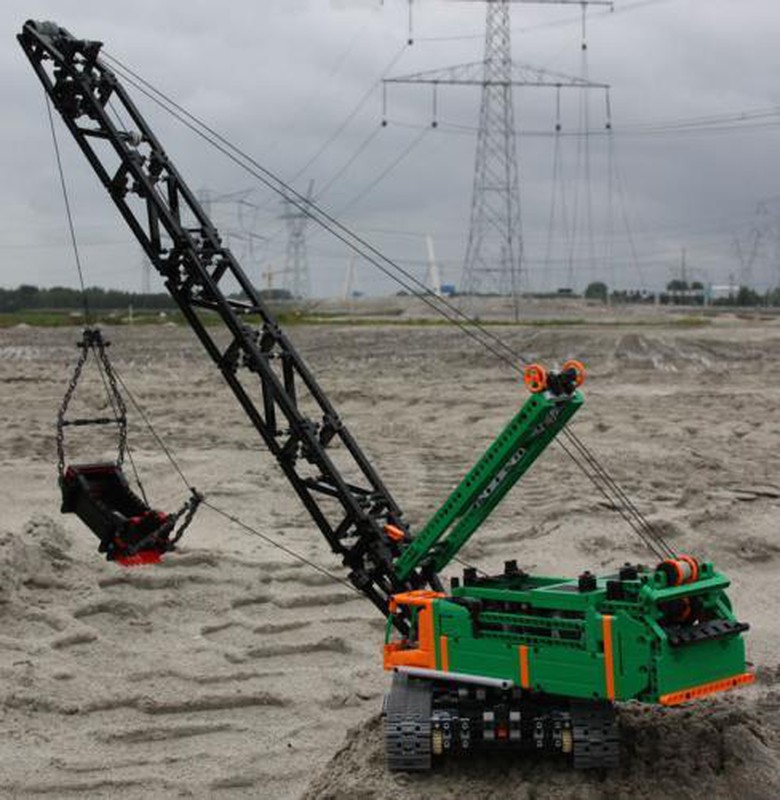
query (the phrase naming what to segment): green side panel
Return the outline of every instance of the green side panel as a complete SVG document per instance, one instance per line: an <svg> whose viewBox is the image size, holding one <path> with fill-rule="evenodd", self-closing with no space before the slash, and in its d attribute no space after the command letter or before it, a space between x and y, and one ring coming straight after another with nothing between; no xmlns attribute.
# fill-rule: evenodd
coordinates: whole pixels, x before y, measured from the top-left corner
<svg viewBox="0 0 780 800"><path fill-rule="evenodd" d="M652 644L647 625L625 613L620 613L613 618L613 641L616 699L627 699L639 697L650 691L652 656Z"/></svg>
<svg viewBox="0 0 780 800"><path fill-rule="evenodd" d="M745 658L745 643L742 637L732 636L673 648L664 643L656 659L656 692L647 699L655 701L662 695L741 674L746 671Z"/></svg>
<svg viewBox="0 0 780 800"><path fill-rule="evenodd" d="M450 639L448 645L450 671L483 676L492 678L507 679L519 684L519 663L517 647L511 644L494 640L482 640L478 641L470 638L464 640Z"/></svg>
<svg viewBox="0 0 780 800"><path fill-rule="evenodd" d="M606 697L605 682L604 659L602 654L593 652L568 650L553 646L542 646L532 648L529 653L529 676L532 690L547 693L585 699L598 699Z"/></svg>
<svg viewBox="0 0 780 800"><path fill-rule="evenodd" d="M657 584L653 570L645 570L637 579L624 581L624 593L617 599L607 599L605 585L617 576L599 577L597 589L579 592L576 582L537 576L502 576L453 589L453 597L436 600L433 605L438 669L442 668L440 636L446 636L449 671L512 681L517 687L522 685L520 647L527 647L529 690L565 697L588 699L607 698L609 676L613 681L615 699L656 703L664 695L741 675L746 671L744 637L736 634L699 638L671 647L667 633L670 623L665 621L670 601L683 596L681 587L668 588ZM720 587L728 584L726 577L709 569L707 578L686 586L687 596L696 602L705 620L734 621L729 600ZM611 630L613 667L610 671L603 637ZM468 608L456 601L470 599ZM612 624L604 626L607 614Z"/></svg>
<svg viewBox="0 0 780 800"><path fill-rule="evenodd" d="M437 549L433 562L434 570L438 572L444 569L466 543L471 536L498 505L509 491L523 475L578 409L580 404L572 401L558 408L558 413L554 422L537 435L525 449L516 451L517 462L507 465L485 492L460 519Z"/></svg>
<svg viewBox="0 0 780 800"><path fill-rule="evenodd" d="M453 558L483 521L547 446L581 405L583 401L582 395L575 391L571 396L555 397L547 393L531 395L522 407L461 482L423 528L396 563L398 579L405 580L423 561L430 560L434 569L438 572Z"/></svg>
<svg viewBox="0 0 780 800"><path fill-rule="evenodd" d="M532 690L536 691L581 698L604 697L605 691L603 655L594 647L592 652L583 646L553 641L533 643L533 637L494 636L484 635L474 638L470 616L465 608L442 602L437 604L440 613L436 616L437 636L444 635L448 640L449 671L509 680L521 686L520 644L528 645L529 676Z"/></svg>

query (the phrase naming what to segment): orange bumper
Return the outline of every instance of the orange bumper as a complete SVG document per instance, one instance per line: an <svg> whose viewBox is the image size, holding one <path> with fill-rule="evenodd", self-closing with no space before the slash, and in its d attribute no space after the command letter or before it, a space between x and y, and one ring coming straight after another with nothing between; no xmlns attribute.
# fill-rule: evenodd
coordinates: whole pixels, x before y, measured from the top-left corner
<svg viewBox="0 0 780 800"><path fill-rule="evenodd" d="M662 695L659 699L660 704L667 706L673 706L689 701L698 699L719 692L754 683L755 679L755 674L748 672L738 675Z"/></svg>

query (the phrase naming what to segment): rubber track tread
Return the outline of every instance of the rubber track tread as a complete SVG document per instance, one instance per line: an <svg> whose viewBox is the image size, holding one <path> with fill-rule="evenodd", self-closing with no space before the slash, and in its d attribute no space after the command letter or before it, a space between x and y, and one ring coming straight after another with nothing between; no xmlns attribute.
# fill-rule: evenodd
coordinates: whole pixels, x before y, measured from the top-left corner
<svg viewBox="0 0 780 800"><path fill-rule="evenodd" d="M620 741L615 709L611 703L571 703L571 715L573 735L573 765L575 769L605 769L614 768L619 765Z"/></svg>
<svg viewBox="0 0 780 800"><path fill-rule="evenodd" d="M428 771L431 766L431 731L432 687L429 681L411 678L395 673L392 685L385 702L385 748L387 769L391 771Z"/></svg>

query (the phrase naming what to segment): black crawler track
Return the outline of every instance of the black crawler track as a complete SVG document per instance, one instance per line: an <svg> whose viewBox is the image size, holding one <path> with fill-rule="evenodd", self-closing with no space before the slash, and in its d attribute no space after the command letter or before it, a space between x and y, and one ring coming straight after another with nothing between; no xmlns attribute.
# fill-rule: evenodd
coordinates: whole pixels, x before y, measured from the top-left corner
<svg viewBox="0 0 780 800"><path fill-rule="evenodd" d="M396 672L384 706L384 725L386 764L390 771L424 771L430 769L438 757L464 755L470 752L510 751L541 755L564 756L579 770L607 769L618 766L620 749L615 709L612 704L601 702L571 702L531 695L516 689L500 689L417 678Z"/></svg>

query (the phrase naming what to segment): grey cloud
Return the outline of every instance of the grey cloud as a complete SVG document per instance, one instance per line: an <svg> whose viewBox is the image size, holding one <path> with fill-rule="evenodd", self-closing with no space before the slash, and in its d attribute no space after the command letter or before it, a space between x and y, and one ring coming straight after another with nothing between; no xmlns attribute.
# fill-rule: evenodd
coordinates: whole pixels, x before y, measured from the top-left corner
<svg viewBox="0 0 780 800"><path fill-rule="evenodd" d="M75 279L41 92L13 37L27 17L54 18L77 35L102 39L107 49L285 178L295 175L352 112L407 40L407 2L400 0L265 1L132 3L67 0L45 4L6 0L0 9L3 122L0 145L0 246L3 286L28 281L74 285ZM774 0L669 0L639 4L617 1L615 15L594 15L589 25L589 75L612 84L616 147L623 191L607 179L608 151L603 136L591 141L593 210L602 209L611 184L618 267L605 269L621 286L662 285L668 278L684 245L691 265L718 283L739 269L730 247L734 234L749 227L756 203L778 193L777 128L752 128L743 132L640 136L620 130L635 122L672 120L776 105L780 9ZM389 254L424 272L425 232L433 234L447 279L457 281L466 238L475 137L430 130L402 164L345 214L345 221L368 234ZM60 135L89 281L127 288L140 288L139 252L62 126ZM480 59L485 8L482 3L418 0L414 5L414 45L405 49L392 72L399 74ZM521 167L526 247L532 286L552 288L567 275L558 263L544 267L551 199L552 139L522 139ZM578 9L519 5L513 9L514 51L517 60L574 74L580 71ZM140 103L191 185L223 192L252 187L252 180L140 98ZM419 133L393 124L381 130L321 200L332 211L349 204ZM323 187L379 125L381 96L376 88L341 134L295 183L302 190L310 178ZM348 258L339 245L320 234L310 239L310 258L316 291L338 293ZM258 216L258 234L277 234L249 268L258 275L266 262L281 263L285 239L277 200L258 187L252 198L266 210ZM390 118L425 127L431 119L430 93L419 87L394 87L390 94ZM475 89L440 89L442 120L475 126L480 96ZM553 122L553 98L515 92L518 126L530 131L549 130ZM776 265L768 252L755 277L763 286L780 282ZM389 286L362 264L360 284L370 291L389 290ZM229 206L214 206L218 222L229 228L237 224ZM578 100L570 97L565 107L566 127L577 125ZM576 162L576 140L562 143L570 174ZM584 265L574 271L578 287L600 274ZM593 237L601 249L609 225L596 217ZM594 99L591 122L602 125L603 109ZM631 261L629 237L639 251L640 268ZM567 186L569 204L576 190Z"/></svg>

